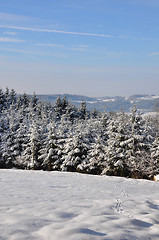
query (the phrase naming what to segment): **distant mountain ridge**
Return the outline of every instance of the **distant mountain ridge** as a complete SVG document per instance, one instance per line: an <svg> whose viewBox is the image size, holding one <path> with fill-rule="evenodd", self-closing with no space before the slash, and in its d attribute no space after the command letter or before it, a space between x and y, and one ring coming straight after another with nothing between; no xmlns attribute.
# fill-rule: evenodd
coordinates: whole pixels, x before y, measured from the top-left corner
<svg viewBox="0 0 159 240"><path fill-rule="evenodd" d="M89 110L93 110L94 109L98 110L103 111L105 110L109 112L112 111L117 111L117 112L122 110L126 112L129 112L131 108L135 105L136 105L137 109L142 112L144 113L146 112L150 112L154 111L159 108L159 95L136 94L129 97L125 97L119 96L112 97L108 96L104 97L90 97L81 95L63 94L45 94L43 95L37 95L37 97L41 100L46 102L55 103L56 99L60 96L62 99L65 95L69 102L78 107L80 107L81 101L85 101Z"/></svg>

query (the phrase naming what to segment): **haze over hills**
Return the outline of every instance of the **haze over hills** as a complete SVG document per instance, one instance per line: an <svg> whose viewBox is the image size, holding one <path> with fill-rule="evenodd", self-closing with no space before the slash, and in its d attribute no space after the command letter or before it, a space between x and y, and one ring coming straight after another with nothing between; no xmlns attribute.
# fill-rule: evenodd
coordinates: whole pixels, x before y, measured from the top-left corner
<svg viewBox="0 0 159 240"><path fill-rule="evenodd" d="M67 99L67 100L76 106L79 107L82 101L85 101L89 110L93 110L94 109L98 110L103 111L105 110L109 112L112 111L120 111L122 110L126 112L129 112L131 108L135 105L136 105L137 109L143 113L156 111L159 107L159 95L148 95L144 94L138 95L140 94L133 95L129 97L125 97L119 96L111 97L109 96L97 98L98 97L91 97L79 95L63 94L51 94L49 95L37 95L40 100L52 103L54 103L59 95L62 99L65 95Z"/></svg>

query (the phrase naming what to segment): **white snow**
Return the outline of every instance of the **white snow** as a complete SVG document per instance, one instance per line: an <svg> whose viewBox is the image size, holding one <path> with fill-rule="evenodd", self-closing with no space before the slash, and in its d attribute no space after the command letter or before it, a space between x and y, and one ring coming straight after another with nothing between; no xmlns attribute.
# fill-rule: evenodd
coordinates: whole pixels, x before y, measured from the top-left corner
<svg viewBox="0 0 159 240"><path fill-rule="evenodd" d="M158 95L149 95L151 96L146 96L137 98L137 99L142 100L149 100L158 99L159 97Z"/></svg>
<svg viewBox="0 0 159 240"><path fill-rule="evenodd" d="M17 170L0 170L0 239L3 240L93 240L155 240L159 239L159 183L151 181L120 178L119 177L97 176L80 174L76 173L60 172L29 171Z"/></svg>
<svg viewBox="0 0 159 240"><path fill-rule="evenodd" d="M99 101L104 102L108 102L115 101L115 99L113 98L110 98L106 99L98 99Z"/></svg>

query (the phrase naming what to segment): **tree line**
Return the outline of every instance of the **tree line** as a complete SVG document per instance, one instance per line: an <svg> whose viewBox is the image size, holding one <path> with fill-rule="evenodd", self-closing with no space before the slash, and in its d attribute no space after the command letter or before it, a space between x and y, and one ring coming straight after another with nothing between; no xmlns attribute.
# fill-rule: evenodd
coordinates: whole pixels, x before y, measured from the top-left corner
<svg viewBox="0 0 159 240"><path fill-rule="evenodd" d="M54 104L40 101L37 97L35 93L31 96L26 94L18 95L15 90L6 88L5 90L0 89L0 168L10 168L29 169L55 171L75 171L83 173L96 174L102 174L129 177L152 179L154 175L159 174L159 119L158 112L154 115L145 116L140 114L134 106L130 113L118 112L103 112L95 110L89 112L85 102L81 102L80 108L75 107L65 97L61 98L59 96Z"/></svg>

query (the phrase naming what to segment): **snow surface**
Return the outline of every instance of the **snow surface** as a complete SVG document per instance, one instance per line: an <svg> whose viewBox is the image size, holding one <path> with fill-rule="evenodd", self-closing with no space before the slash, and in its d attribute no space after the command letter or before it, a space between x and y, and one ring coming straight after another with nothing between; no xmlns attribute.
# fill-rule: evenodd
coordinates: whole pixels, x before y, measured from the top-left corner
<svg viewBox="0 0 159 240"><path fill-rule="evenodd" d="M0 170L0 240L56 240L120 240L155 240L159 239L159 183L151 181L130 179L115 177L86 175L77 173L59 172L29 171L17 170Z"/></svg>

